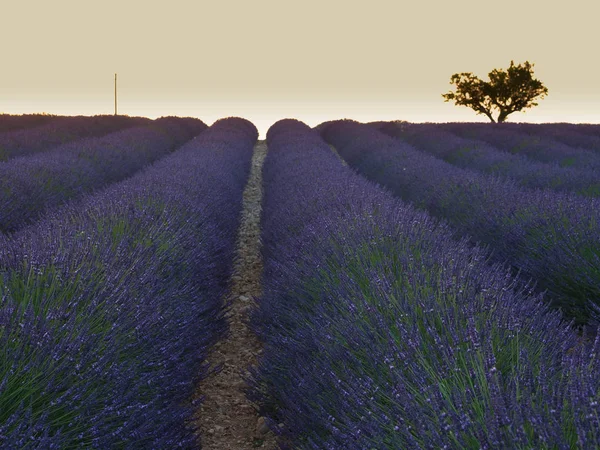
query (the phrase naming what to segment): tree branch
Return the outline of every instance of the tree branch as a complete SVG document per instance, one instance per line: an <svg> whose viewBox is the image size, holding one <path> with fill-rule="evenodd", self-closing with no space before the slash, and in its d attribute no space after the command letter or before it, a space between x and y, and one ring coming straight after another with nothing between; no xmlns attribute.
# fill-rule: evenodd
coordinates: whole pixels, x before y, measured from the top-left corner
<svg viewBox="0 0 600 450"><path fill-rule="evenodd" d="M512 60L510 66L507 70L494 69L488 74L490 81L484 82L469 72L453 74L450 83L456 85L456 92L449 92L442 95L446 102L453 100L456 105L468 106L480 114L484 114L494 122L492 115L493 108L499 110L498 122L503 122L509 114L538 104L532 100L539 96L543 99L548 91L539 80L532 78L532 65L527 61L523 64L515 65Z"/></svg>

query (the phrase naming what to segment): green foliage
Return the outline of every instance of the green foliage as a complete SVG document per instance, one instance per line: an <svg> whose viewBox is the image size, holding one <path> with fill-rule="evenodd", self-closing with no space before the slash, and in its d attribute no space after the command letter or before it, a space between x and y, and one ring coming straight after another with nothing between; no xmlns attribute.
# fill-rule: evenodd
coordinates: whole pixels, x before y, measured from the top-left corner
<svg viewBox="0 0 600 450"><path fill-rule="evenodd" d="M509 114L538 105L534 101L537 97L544 98L549 91L540 80L533 78L533 65L527 61L516 66L512 60L507 70L499 69L493 69L488 75L490 81L484 81L469 72L458 73L451 76L450 84L456 84L456 92L451 91L442 95L446 102L453 100L456 105L468 106L480 114L486 115L492 122L496 122L492 115L495 109L499 111L497 119L498 123L504 122Z"/></svg>

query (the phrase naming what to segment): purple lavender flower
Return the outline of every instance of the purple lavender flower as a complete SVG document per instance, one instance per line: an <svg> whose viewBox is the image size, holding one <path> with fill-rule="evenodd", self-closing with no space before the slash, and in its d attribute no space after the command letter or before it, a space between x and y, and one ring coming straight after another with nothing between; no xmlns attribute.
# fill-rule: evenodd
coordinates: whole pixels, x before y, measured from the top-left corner
<svg viewBox="0 0 600 450"><path fill-rule="evenodd" d="M600 172L595 171L562 167L555 163L544 163L532 160L520 154L514 154L498 150L486 142L473 139L465 139L444 130L443 124L414 124L389 122L377 127L389 136L396 137L412 145L419 149L459 167L470 169L515 180L521 186L531 188L547 188L559 191L569 191L583 195L596 197L600 195Z"/></svg>
<svg viewBox="0 0 600 450"><path fill-rule="evenodd" d="M100 137L83 139L37 154L13 159L0 165L0 231L11 232L35 220L46 210L61 204L67 200L76 197L113 182L119 181L131 175L144 166L164 156L206 128L205 124L196 119L192 127L188 119L160 118L148 125L126 129Z"/></svg>
<svg viewBox="0 0 600 450"><path fill-rule="evenodd" d="M406 204L343 165L319 135L301 122L286 119L273 125L267 135L269 150L263 171L264 193L261 240L264 260L263 293L251 323L265 342L264 356L251 378L249 394L273 423L281 423L282 442L294 449L434 448L573 447L582 442L591 447L599 446L592 406L582 406L581 398L569 394L571 377L587 387L586 394L596 400L598 359L579 361L567 355L581 354L578 335L561 321L560 314L548 308L526 282L513 276L507 267L489 263L490 253L465 239L456 240L451 227ZM337 138L349 146L357 136L339 132Z"/></svg>
<svg viewBox="0 0 600 450"><path fill-rule="evenodd" d="M88 117L82 116L67 117L63 116L49 116L37 115L6 117L0 114L0 130L8 130L0 133L0 162L13 158L46 151L54 147L84 138L97 137L129 127L147 125L153 121L147 118L109 115Z"/></svg>
<svg viewBox="0 0 600 450"><path fill-rule="evenodd" d="M207 374L205 359L209 347L227 330L222 300L231 274L244 185L249 173L252 150L258 134L254 125L240 118L230 118L218 121L181 148L128 179L49 212L39 222L2 239L0 250L0 343L3 349L0 361L0 448L197 448L196 411L192 404L196 383Z"/></svg>
<svg viewBox="0 0 600 450"><path fill-rule="evenodd" d="M450 123L439 125L443 128L464 137L485 141L497 148L510 153L523 155L530 159L545 162L553 162L565 167L600 170L600 155L593 151L582 148L570 146L545 134L537 133L528 133L526 129L517 130L514 126L505 127L501 124L481 124Z"/></svg>
<svg viewBox="0 0 600 450"><path fill-rule="evenodd" d="M535 280L540 290L547 290L547 297L569 317L583 323L590 321L590 304L600 304L600 236L597 225L600 221L600 204L597 198L589 199L550 190L537 190L521 188L513 182L459 168L419 151L407 144L385 135L368 125L350 121L341 121L322 125L323 133L328 142L334 145L347 162L362 174L384 186L403 199L451 223L459 236L468 237L491 247L495 260L511 264L515 271Z"/></svg>

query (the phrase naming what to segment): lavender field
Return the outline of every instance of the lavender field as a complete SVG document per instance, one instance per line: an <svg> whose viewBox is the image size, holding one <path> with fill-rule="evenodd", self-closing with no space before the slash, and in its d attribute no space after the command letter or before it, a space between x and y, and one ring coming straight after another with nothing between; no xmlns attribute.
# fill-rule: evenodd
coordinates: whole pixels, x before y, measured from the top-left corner
<svg viewBox="0 0 600 450"><path fill-rule="evenodd" d="M266 448L262 435L270 433L280 449L600 449L600 125L435 123L328 121L313 128L295 119L284 119L273 124L266 135L266 159L261 163L260 250L260 293L244 307L244 321L263 344L257 366L246 367L242 389L265 428L252 446ZM231 369L214 365L211 356L232 331L230 289L243 243L238 237L253 158L260 144L257 128L247 120L231 116L209 125L192 118L166 117L154 120L121 116L73 117L0 115L0 349L0 449L162 449L203 447L202 415L212 414L197 387L215 371Z"/></svg>

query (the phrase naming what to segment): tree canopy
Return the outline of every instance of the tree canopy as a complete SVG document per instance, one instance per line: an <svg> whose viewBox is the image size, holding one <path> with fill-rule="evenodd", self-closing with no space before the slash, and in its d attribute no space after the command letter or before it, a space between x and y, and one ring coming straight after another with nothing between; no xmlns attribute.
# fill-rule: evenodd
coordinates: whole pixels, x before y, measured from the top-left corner
<svg viewBox="0 0 600 450"><path fill-rule="evenodd" d="M477 113L486 115L492 122L496 122L492 115L494 109L499 111L497 119L498 123L504 122L509 114L538 105L534 101L537 97L544 98L549 91L540 80L533 78L533 65L527 61L516 66L512 60L507 70L499 69L493 69L488 75L490 81L484 81L469 72L458 73L451 76L450 84L456 84L456 92L451 91L442 95L446 102L453 100L456 105L463 105L474 109Z"/></svg>

